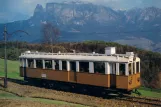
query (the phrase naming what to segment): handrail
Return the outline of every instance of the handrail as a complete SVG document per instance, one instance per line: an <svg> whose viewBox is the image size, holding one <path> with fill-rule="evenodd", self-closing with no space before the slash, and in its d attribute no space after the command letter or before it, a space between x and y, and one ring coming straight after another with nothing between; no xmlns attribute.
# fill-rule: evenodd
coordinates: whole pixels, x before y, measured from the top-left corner
<svg viewBox="0 0 161 107"><path fill-rule="evenodd" d="M131 56L124 54L120 54L108 55L104 54L92 53L52 53L38 52L31 52L29 53L22 53L21 56L28 55L73 55L86 56L109 56L122 57L128 58Z"/></svg>

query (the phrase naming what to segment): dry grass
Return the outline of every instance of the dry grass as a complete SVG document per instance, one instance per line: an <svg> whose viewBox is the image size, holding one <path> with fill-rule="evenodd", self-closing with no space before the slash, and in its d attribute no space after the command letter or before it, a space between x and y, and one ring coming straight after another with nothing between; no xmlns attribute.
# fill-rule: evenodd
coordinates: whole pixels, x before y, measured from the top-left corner
<svg viewBox="0 0 161 107"><path fill-rule="evenodd" d="M102 107L117 107L132 106L130 107L137 106L145 106L147 107L149 105L140 104L136 102L132 102L119 100L113 99L104 99L102 98L85 95L72 93L60 91L53 90L41 88L35 87L34 86L22 85L15 83L9 82L9 86L7 90L6 91L16 94L20 96L30 97L35 98L44 98L49 99L62 101L74 103L79 104L91 106ZM3 90L3 88L0 89Z"/></svg>
<svg viewBox="0 0 161 107"><path fill-rule="evenodd" d="M46 104L40 102L26 101L22 100L24 101L20 100L6 99L0 99L0 107L68 107L65 105L60 105Z"/></svg>
<svg viewBox="0 0 161 107"><path fill-rule="evenodd" d="M21 97L11 93L4 91L0 90L0 107L15 107L15 105L18 105L18 107L20 106L20 107L24 106L22 107L26 106L24 107L31 107L29 106L33 107L37 106L48 107L52 106L53 107L83 107L85 106L70 103L62 101L53 100L38 98L25 97Z"/></svg>

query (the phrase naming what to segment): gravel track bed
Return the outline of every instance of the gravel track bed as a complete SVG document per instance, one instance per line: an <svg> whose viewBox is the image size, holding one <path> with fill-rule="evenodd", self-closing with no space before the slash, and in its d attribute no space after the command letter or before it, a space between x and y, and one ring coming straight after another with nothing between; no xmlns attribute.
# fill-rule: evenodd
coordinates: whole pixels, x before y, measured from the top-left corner
<svg viewBox="0 0 161 107"><path fill-rule="evenodd" d="M26 101L19 100L7 99L0 99L0 107L70 107L65 105L60 105L46 104L40 102Z"/></svg>
<svg viewBox="0 0 161 107"><path fill-rule="evenodd" d="M102 97L98 97L86 95L73 93L61 91L57 91L57 90L41 88L33 86L17 84L18 83L9 82L8 85L8 89L6 89L5 91L13 93L20 96L36 98L42 98L55 100L64 101L72 103L85 105L89 106L100 107L121 107L125 106L132 107L154 107L158 105L153 105L148 103L148 101L141 102L141 100L134 101L137 100L124 97L126 98L118 98L116 97L112 98L107 96L106 98ZM5 90L3 88L0 88L1 90ZM158 103L157 100L156 103Z"/></svg>

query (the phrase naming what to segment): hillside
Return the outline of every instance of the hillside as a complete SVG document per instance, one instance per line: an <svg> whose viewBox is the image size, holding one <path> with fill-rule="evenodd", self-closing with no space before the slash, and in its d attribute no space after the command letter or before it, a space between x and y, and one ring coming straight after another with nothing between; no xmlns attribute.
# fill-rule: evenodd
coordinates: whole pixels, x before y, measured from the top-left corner
<svg viewBox="0 0 161 107"><path fill-rule="evenodd" d="M161 9L153 7L149 7L141 9L139 8L135 8L125 11L111 9L111 8L99 5L95 5L91 3L77 2L65 2L61 3L47 3L45 8L39 4L36 7L33 16L28 19L28 20L12 22L13 23L7 23L7 28L9 32L12 32L19 29L27 31L30 35L30 37L26 36L20 33L12 36L9 40L18 40L25 41L33 43L38 43L42 41L42 25L48 22L52 23L55 26L60 29L61 33L59 40L65 42L75 42L87 40L96 40L113 41L118 42L122 44L126 44L154 51L161 52L161 48L160 44L161 38L160 34L161 24ZM4 24L0 24L0 32L3 32L3 28ZM19 35L23 35L21 38ZM0 36L0 40L3 38Z"/></svg>
<svg viewBox="0 0 161 107"><path fill-rule="evenodd" d="M8 66L7 68L8 72L8 78L22 79L23 78L19 76L19 62L17 61L12 61L8 60L7 62ZM4 70L4 60L2 59L0 59L0 77L1 77L5 75Z"/></svg>
<svg viewBox="0 0 161 107"><path fill-rule="evenodd" d="M161 89L161 65L161 54L149 51L147 51L133 47L125 45L121 45L117 43L110 42L96 41L86 41L84 42L63 43L60 43L53 46L54 53L59 51L64 52L73 52L73 50L76 50L76 52L88 52L92 53L93 52L100 53L104 53L104 48L108 46L115 46L117 51L117 53L121 53L130 52L132 51L138 55L141 59L141 78L142 86L146 86L147 87ZM51 52L51 50L50 46L42 44L30 44L22 42L12 42L8 43L8 59L14 60L18 58L18 56L17 55L27 50L31 50L44 52ZM0 50L4 50L3 49L4 44L2 42L0 45ZM3 51L0 51L0 57L3 58ZM18 49L17 47L18 45Z"/></svg>

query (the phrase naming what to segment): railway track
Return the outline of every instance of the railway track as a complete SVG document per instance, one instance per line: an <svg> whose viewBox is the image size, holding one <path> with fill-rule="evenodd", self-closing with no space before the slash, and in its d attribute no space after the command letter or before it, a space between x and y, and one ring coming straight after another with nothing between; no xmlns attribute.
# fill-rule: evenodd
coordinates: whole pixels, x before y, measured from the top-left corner
<svg viewBox="0 0 161 107"><path fill-rule="evenodd" d="M161 99L155 99L147 98L143 97L145 98L141 97L137 97L128 95L124 95L120 97L116 97L116 99L121 100L133 102L143 104L147 104L148 106L152 106L161 107Z"/></svg>
<svg viewBox="0 0 161 107"><path fill-rule="evenodd" d="M66 96L69 100L69 95L71 96L75 96L75 97L83 99L83 100L86 99L90 100L88 102L87 104L92 102L93 101L94 101L93 104L94 102L99 100L104 101L105 104L103 105L109 104L109 102L119 102L118 104L122 103L122 100L124 103L122 104L127 104L128 106L128 104L140 106L140 105L146 107L161 107L161 99L151 98L141 97L137 97L126 94L120 95L116 94L102 93L103 92L96 90L101 93L99 93L91 92L93 93L81 92L76 92L70 91L70 93L66 92L67 91L63 92L60 92L60 90L54 90L56 89L51 90L35 87L34 87L26 82L24 81L12 79L9 79L9 81L11 81L15 83L18 83L13 85L15 89L15 86L19 87L17 88L21 90L26 90L25 93L25 95L27 91L28 93L28 90L27 89L33 90L35 91L29 93L32 95L33 98L33 96L31 93L34 93L35 95L35 92L40 91L42 93L50 92L53 93L57 93L59 97L62 96L64 97L62 98L66 98ZM47 95L46 99L50 99L51 98L56 99L56 94L53 94L52 97L49 95ZM85 104L83 103L82 103L82 99L81 102L78 103L80 104ZM35 97L43 97L41 96L34 96ZM71 101L73 102L73 98L70 99L72 99ZM28 88L24 88L25 87L26 87ZM88 99L93 99L91 100ZM13 84L12 82L11 84Z"/></svg>

